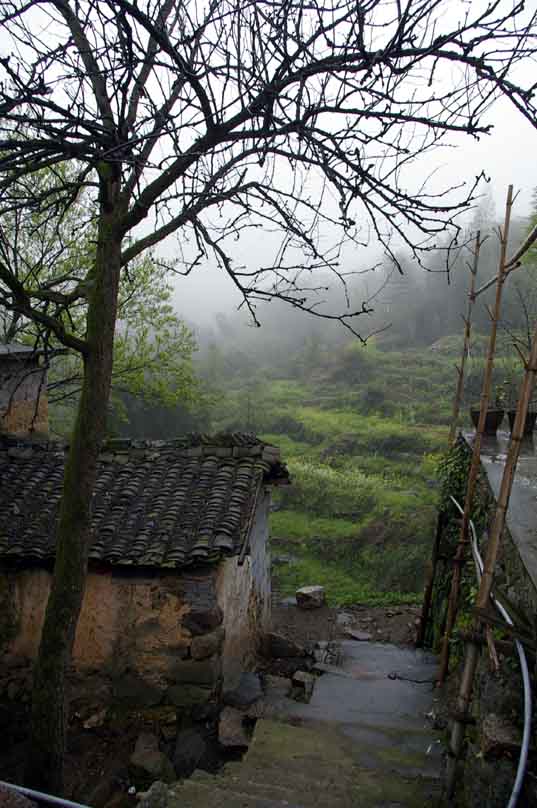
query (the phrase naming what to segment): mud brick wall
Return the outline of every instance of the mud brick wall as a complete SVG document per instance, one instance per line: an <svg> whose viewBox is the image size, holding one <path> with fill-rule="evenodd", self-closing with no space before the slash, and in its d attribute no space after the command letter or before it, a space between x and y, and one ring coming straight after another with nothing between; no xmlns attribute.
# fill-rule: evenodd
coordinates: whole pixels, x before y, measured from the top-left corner
<svg viewBox="0 0 537 808"><path fill-rule="evenodd" d="M73 666L80 673L101 673L115 684L114 689L121 701L132 703L162 702L176 685L190 685L205 689L197 695L205 697L219 688L221 681L221 653L224 636L222 627L223 615L216 599L216 568L187 574L165 573L159 575L117 574L109 570L93 570L89 574L73 652ZM5 570L1 573L0 608L3 617L0 632L0 648L8 662L32 661L36 657L51 580L51 573L43 569Z"/></svg>
<svg viewBox="0 0 537 808"><path fill-rule="evenodd" d="M241 672L253 664L261 631L266 630L270 605L269 565L265 556L268 507L268 498L260 510L259 523L253 528L253 557L247 556L241 566L236 557L188 572L158 571L128 573L105 567L90 570L73 650L73 670L79 676L97 676L108 683L109 699L121 706L132 708L170 704L181 710L218 698L221 688L234 686ZM0 572L0 648L5 668L27 669L36 658L52 575L44 568L16 569L5 566ZM6 683L14 681L12 675L4 670Z"/></svg>

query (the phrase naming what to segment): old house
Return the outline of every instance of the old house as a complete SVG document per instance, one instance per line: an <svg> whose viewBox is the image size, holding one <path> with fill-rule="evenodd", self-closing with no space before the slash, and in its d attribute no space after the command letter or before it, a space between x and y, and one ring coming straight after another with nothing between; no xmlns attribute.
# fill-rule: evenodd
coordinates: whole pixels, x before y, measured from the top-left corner
<svg viewBox="0 0 537 808"><path fill-rule="evenodd" d="M270 614L270 583L267 538L271 486L288 480L277 449L245 433L210 438L199 436L165 442L111 440L103 449L94 493L89 575L74 647L74 667L80 673L97 673L108 681L110 695L137 704L196 703L208 699L223 686L230 688L253 661L260 634L267 626ZM28 440L4 434L0 436L0 645L7 661L31 660L36 656L49 588L55 549L55 531L63 476L65 447L55 442Z"/></svg>

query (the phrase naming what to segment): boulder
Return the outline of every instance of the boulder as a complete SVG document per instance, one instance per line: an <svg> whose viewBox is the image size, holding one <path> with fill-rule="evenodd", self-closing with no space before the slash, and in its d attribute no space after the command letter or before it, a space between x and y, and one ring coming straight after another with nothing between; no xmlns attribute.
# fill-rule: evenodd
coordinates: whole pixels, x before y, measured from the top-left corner
<svg viewBox="0 0 537 808"><path fill-rule="evenodd" d="M177 776L181 778L189 777L194 771L206 752L206 742L197 730L192 728L188 728L181 731L177 736L173 761L173 765Z"/></svg>
<svg viewBox="0 0 537 808"><path fill-rule="evenodd" d="M481 726L481 750L485 758L498 758L504 755L518 755L521 745L521 733L508 719L496 714L490 713L484 719Z"/></svg>
<svg viewBox="0 0 537 808"><path fill-rule="evenodd" d="M296 593L297 607L304 609L313 609L323 607L326 603L326 599L324 587L320 586L306 586L297 590Z"/></svg>
<svg viewBox="0 0 537 808"><path fill-rule="evenodd" d="M272 696L285 697L289 695L292 687L292 682L289 678L267 674L265 678L265 687L267 696Z"/></svg>
<svg viewBox="0 0 537 808"><path fill-rule="evenodd" d="M248 719L255 720L262 718L276 719L282 715L288 715L289 709L285 702L292 690L292 683L291 679L278 676L266 675L264 680L265 692L263 698L257 701L246 710L246 715Z"/></svg>
<svg viewBox="0 0 537 808"><path fill-rule="evenodd" d="M197 660L192 659L188 660L177 660L173 666L171 674L177 684L188 684L211 687L216 685L221 674L221 659L219 655L214 655L205 659Z"/></svg>
<svg viewBox="0 0 537 808"><path fill-rule="evenodd" d="M143 732L138 737L134 751L130 758L129 766L132 778L137 787L146 787L156 780L161 780L165 782L173 782L175 778L174 768L168 758L159 748L159 742L157 736L151 733Z"/></svg>
<svg viewBox="0 0 537 808"><path fill-rule="evenodd" d="M99 778L97 783L94 788L90 791L87 798L88 804L92 806L92 808L104 808L111 800L114 795L118 792L118 788L115 777L108 775L104 775Z"/></svg>
<svg viewBox="0 0 537 808"><path fill-rule="evenodd" d="M262 647L266 656L274 658L297 658L306 656L306 651L304 647L287 638L282 635L274 633L268 633L264 635L262 642Z"/></svg>
<svg viewBox="0 0 537 808"><path fill-rule="evenodd" d="M259 677L256 673L243 672L241 675L239 683L236 688L224 692L223 697L223 701L226 705L240 709L249 707L256 701L262 697L263 693Z"/></svg>
<svg viewBox="0 0 537 808"><path fill-rule="evenodd" d="M168 808L169 802L169 791L165 783L158 781L153 783L151 787L143 796L139 804L139 808Z"/></svg>
<svg viewBox="0 0 537 808"><path fill-rule="evenodd" d="M286 597L280 600L278 605L288 607L296 607L297 603L296 601L296 597L292 596L290 597Z"/></svg>
<svg viewBox="0 0 537 808"><path fill-rule="evenodd" d="M193 659L198 660L202 660L217 654L220 650L224 641L225 633L223 628L220 628L215 631L208 634L200 635L193 638L190 651Z"/></svg>
<svg viewBox="0 0 537 808"><path fill-rule="evenodd" d="M192 710L195 707L206 704L211 697L211 688L199 685L180 684L168 687L166 694L167 700L179 710L184 711Z"/></svg>
<svg viewBox="0 0 537 808"><path fill-rule="evenodd" d="M220 716L218 728L218 739L220 744L225 747L247 747L250 742L243 725L244 714L232 707L227 706L223 709Z"/></svg>
<svg viewBox="0 0 537 808"><path fill-rule="evenodd" d="M297 690L298 700L308 702L312 695L316 677L309 673L302 671L298 671L293 674L292 682L293 686Z"/></svg>
<svg viewBox="0 0 537 808"><path fill-rule="evenodd" d="M351 638L358 641L365 642L372 640L372 636L370 633L354 629L347 628L344 633Z"/></svg>
<svg viewBox="0 0 537 808"><path fill-rule="evenodd" d="M134 673L130 673L118 678L114 684L114 695L115 699L121 706L126 707L138 708L151 707L160 704L163 694L162 690Z"/></svg>
<svg viewBox="0 0 537 808"><path fill-rule="evenodd" d="M221 705L215 700L206 702L205 704L196 705L191 711L190 716L194 722L201 722L215 724L221 709Z"/></svg>
<svg viewBox="0 0 537 808"><path fill-rule="evenodd" d="M223 618L223 613L218 605L213 605L209 607L201 609L195 607L182 618L182 626L190 631L193 636L203 635L216 629L221 625Z"/></svg>
<svg viewBox="0 0 537 808"><path fill-rule="evenodd" d="M86 719L83 723L84 729L94 729L102 727L105 724L107 716L107 707L102 707L101 709L94 713Z"/></svg>

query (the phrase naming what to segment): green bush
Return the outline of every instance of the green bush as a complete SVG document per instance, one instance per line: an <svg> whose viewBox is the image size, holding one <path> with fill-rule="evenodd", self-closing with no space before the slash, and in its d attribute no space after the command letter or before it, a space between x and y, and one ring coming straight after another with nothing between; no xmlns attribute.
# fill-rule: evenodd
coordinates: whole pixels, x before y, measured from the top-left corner
<svg viewBox="0 0 537 808"><path fill-rule="evenodd" d="M369 478L361 472L354 470L339 471L326 465L316 464L312 462L295 460L291 466L293 484L282 493L282 501L285 508L293 507L302 510L306 509L319 516L351 516L359 519L375 506L374 486Z"/></svg>
<svg viewBox="0 0 537 808"><path fill-rule="evenodd" d="M307 441L307 429L303 423L287 413L283 413L266 420L266 431L275 434L282 434L290 437L298 441Z"/></svg>

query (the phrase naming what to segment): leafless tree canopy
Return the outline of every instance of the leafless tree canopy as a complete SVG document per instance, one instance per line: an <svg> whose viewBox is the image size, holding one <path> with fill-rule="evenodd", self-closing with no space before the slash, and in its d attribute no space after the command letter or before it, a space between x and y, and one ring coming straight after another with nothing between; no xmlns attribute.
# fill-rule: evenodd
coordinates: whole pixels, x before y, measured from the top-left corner
<svg viewBox="0 0 537 808"><path fill-rule="evenodd" d="M344 281L334 229L357 246L375 238L396 262L395 249L406 243L418 260L436 239L457 230L457 215L472 198L474 184L437 190L424 179L417 186L406 169L449 137L486 134L488 106L502 95L535 126L537 122L533 91L536 16L512 0L107 0L0 0L0 303L83 355L83 383L65 470L54 574L34 675L28 777L30 786L61 794L66 722L64 686L80 610L88 561L92 496L110 392L121 273L130 273L134 259L176 232L181 250L178 269L186 274L212 254L239 290L254 319L257 300L278 297L301 309L317 311L316 276L331 269ZM95 233L95 243L76 267L48 266L44 276L33 268L46 263L37 253L22 265L13 239L31 237L49 222L58 230L58 249L74 237L66 227L72 207L83 203L82 232ZM241 267L239 239L252 229L271 233L259 246L256 262ZM73 328L72 308L87 302L84 333ZM352 309L342 315L326 314L354 330ZM271 255L274 233L280 236L280 247Z"/></svg>
<svg viewBox="0 0 537 808"><path fill-rule="evenodd" d="M341 271L338 261L342 238L360 245L376 240L395 261L395 245L406 244L418 260L445 232L455 228L457 215L472 199L475 177L465 184L433 191L425 178L417 187L406 174L409 165L450 137L467 134L477 137L488 132L487 111L494 99L506 95L516 110L536 126L534 65L537 25L535 14L510 0L259 0L18 0L0 3L3 37L0 64L0 216L18 208L29 218L37 210L55 215L76 202L81 188L89 189L96 203L103 171L112 173L120 185L118 234L123 242L122 265L177 231L182 273L188 273L211 253L239 289L255 320L255 301L278 296L305 310L315 309L315 269ZM66 343L83 351L83 345L71 336L63 312L84 293L84 277L71 278L71 286L43 287L19 277L0 254L0 299L23 316L39 316ZM261 247L256 265L242 266L235 258L234 241L252 227L280 233L280 248L272 255ZM38 192L27 176L53 168L56 187ZM339 224L339 243L321 238L323 223ZM11 236L3 223L1 235L4 246ZM76 170L61 170L68 160Z"/></svg>

